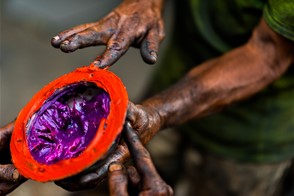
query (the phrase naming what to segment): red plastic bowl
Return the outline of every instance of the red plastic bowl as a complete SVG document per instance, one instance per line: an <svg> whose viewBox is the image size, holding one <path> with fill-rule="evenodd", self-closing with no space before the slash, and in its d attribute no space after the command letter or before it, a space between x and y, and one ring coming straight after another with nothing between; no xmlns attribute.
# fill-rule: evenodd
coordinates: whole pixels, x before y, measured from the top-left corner
<svg viewBox="0 0 294 196"><path fill-rule="evenodd" d="M122 130L127 110L128 98L126 90L123 84L119 78L111 72L106 70L102 70L92 65L76 69L72 72L62 76L53 81L40 90L21 111L16 121L10 145L12 160L15 166L24 177L34 180L42 182L57 180L62 179L77 174L91 166L98 161L104 158L119 136ZM51 95L59 89L66 86L78 82L90 82L95 84L107 92L110 97L110 110L106 119L102 119L94 138L86 148L76 157L59 161L49 165L40 163L33 158L28 148L27 135L27 125L32 117L42 106Z"/></svg>

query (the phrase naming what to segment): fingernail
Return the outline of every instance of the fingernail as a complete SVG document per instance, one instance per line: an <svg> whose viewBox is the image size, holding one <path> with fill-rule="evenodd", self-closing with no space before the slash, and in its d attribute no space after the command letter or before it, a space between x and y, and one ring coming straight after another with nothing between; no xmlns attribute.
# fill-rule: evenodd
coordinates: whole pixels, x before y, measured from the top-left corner
<svg viewBox="0 0 294 196"><path fill-rule="evenodd" d="M96 60L98 61L94 61L93 64L101 69L108 69L109 67L110 66L104 65L103 66L101 60Z"/></svg>
<svg viewBox="0 0 294 196"><path fill-rule="evenodd" d="M114 163L110 165L109 170L110 172L119 171L123 169L121 165L119 164Z"/></svg>
<svg viewBox="0 0 294 196"><path fill-rule="evenodd" d="M100 67L101 61L99 60L97 60L93 62L94 65Z"/></svg>
<svg viewBox="0 0 294 196"><path fill-rule="evenodd" d="M14 180L18 180L20 176L20 175L17 169L16 168L13 172L13 178Z"/></svg>
<svg viewBox="0 0 294 196"><path fill-rule="evenodd" d="M68 45L69 43L69 41L67 40L64 41L60 44L64 45Z"/></svg>
<svg viewBox="0 0 294 196"><path fill-rule="evenodd" d="M150 56L151 56L153 61L156 62L157 60L157 53L153 51L150 52Z"/></svg>
<svg viewBox="0 0 294 196"><path fill-rule="evenodd" d="M61 38L58 36L53 37L54 40L59 40Z"/></svg>

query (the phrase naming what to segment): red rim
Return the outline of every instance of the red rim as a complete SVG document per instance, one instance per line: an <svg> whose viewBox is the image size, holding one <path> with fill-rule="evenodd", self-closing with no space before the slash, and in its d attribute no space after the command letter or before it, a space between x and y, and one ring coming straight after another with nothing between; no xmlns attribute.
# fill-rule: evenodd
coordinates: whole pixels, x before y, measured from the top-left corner
<svg viewBox="0 0 294 196"><path fill-rule="evenodd" d="M92 165L106 154L120 133L121 133L124 122L128 103L128 98L126 90L123 84L119 78L111 72L106 70L101 70L93 65L79 68L72 72L62 76L53 81L40 90L21 111L16 121L10 145L12 160L14 164L21 174L27 178L42 182L62 179L76 174L82 171ZM43 104L57 89L73 83L79 82L82 81L92 82L109 93L110 99L110 111L107 119L102 120L95 136L91 143L87 147L80 155L74 158L59 161L59 162L50 165L40 164L34 159L29 151L26 136L26 132L25 127L32 115L40 109Z"/></svg>

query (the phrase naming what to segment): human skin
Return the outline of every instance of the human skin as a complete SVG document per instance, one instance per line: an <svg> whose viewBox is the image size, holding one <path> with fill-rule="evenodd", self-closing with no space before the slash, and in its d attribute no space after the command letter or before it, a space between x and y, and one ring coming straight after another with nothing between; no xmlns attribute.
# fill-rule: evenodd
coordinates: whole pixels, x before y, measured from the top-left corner
<svg viewBox="0 0 294 196"><path fill-rule="evenodd" d="M108 67L114 63L124 54L125 54L130 46L139 47L142 57L146 63L152 64L156 62L160 43L164 37L164 30L162 16L163 0L125 0L105 17L97 22L80 25L62 32L57 35L58 36L53 37L51 42L53 46L60 49L65 52L72 52L80 48L84 48L89 46L106 45L105 51L94 60L94 64L102 68Z"/></svg>
<svg viewBox="0 0 294 196"><path fill-rule="evenodd" d="M256 27L247 43L218 57L196 66L174 85L138 105L129 102L127 118L131 123L132 127L137 131L143 144L151 140L158 131L171 126L175 126L196 118L202 117L218 110L228 105L246 98L258 92L280 77L294 60L294 46L293 42L281 36L270 29L262 18L260 22ZM159 43L163 39L162 14L162 0L157 4L153 1L142 0L140 1L125 1L111 13L99 22L82 25L63 32L53 38L52 44L66 52L70 52L80 48L97 45L107 45L106 51L95 60L97 66L104 68L112 65L124 54L131 45L140 46L142 57L149 62L156 62ZM106 175L110 164L114 162L124 163L131 157L126 144L122 142L102 167L94 171L56 182L60 186L71 191L82 190L95 187ZM139 28L133 28L135 23ZM133 9L127 9L130 5ZM142 11L141 6L145 8Z"/></svg>
<svg viewBox="0 0 294 196"><path fill-rule="evenodd" d="M163 0L124 0L121 4L105 17L97 22L81 25L65 31L54 37L51 42L54 47L59 48L65 52L72 52L80 48L99 45L107 45L106 50L94 60L94 64L101 68L105 68L116 62L128 49L131 46L139 48L142 56L145 62L152 64L156 62L160 43L164 37L164 33L162 16ZM11 179L14 173L18 173L10 161L0 166L0 195L4 195L10 192L17 187L24 181L24 177L18 177L22 180ZM9 154L9 145L11 136L14 126L14 121L8 125L2 128L0 132L0 150L1 158L5 154ZM118 151L112 155L122 162L129 156L126 143L118 147ZM105 176L107 172L108 167L111 162L107 162L101 175ZM65 189L78 189L78 183L76 188L75 184Z"/></svg>
<svg viewBox="0 0 294 196"><path fill-rule="evenodd" d="M0 196L5 195L11 192L12 191L25 181L25 179L19 174L17 170L11 162L10 157L9 147L11 136L14 126L14 122L12 122L2 128L0 128L0 153L1 157L0 162Z"/></svg>
<svg viewBox="0 0 294 196"><path fill-rule="evenodd" d="M130 184L133 191L136 190L138 195L148 195L152 196L157 195L173 195L173 192L170 186L165 183L157 172L155 167L151 159L149 152L144 147L135 131L131 127L130 123L128 121L125 126L124 132L124 136L126 143L127 141L128 148L131 153L132 158L135 166L130 166L126 169L124 165L120 163L113 163L109 166L108 173L108 180L110 195L128 195L128 184Z"/></svg>
<svg viewBox="0 0 294 196"><path fill-rule="evenodd" d="M233 103L247 98L263 89L268 85L280 77L294 61L294 43L271 30L262 18L260 22L254 29L251 38L243 45L217 58L205 62L197 66L191 70L176 83L160 93L148 99L139 105L129 104L127 118L131 123L133 128L137 130L143 144L151 140L158 131L168 127L176 126L193 119L199 118L220 110L220 109ZM107 169L112 162L117 162L124 163L129 159L130 155L126 145L122 143L117 149L112 156L107 159L105 165L93 172L72 178L57 182L56 183L66 189L71 190L81 190L97 186L107 173Z"/></svg>

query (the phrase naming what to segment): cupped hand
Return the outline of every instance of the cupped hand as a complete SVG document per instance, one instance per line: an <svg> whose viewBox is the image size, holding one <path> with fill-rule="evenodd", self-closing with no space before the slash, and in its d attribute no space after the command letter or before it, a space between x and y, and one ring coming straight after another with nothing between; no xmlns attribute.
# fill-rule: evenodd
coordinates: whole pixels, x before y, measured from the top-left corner
<svg viewBox="0 0 294 196"><path fill-rule="evenodd" d="M0 180L0 196L5 195L11 192L24 182L26 179L20 175L18 171L11 162L10 150L9 149L10 144L11 136L14 126L14 122L10 123L4 127L0 128Z"/></svg>
<svg viewBox="0 0 294 196"><path fill-rule="evenodd" d="M95 59L94 64L102 68L108 67L115 63L129 48L130 46L139 47L141 52L141 55L145 62L152 64L156 62L160 43L164 37L164 26L161 14L162 10L162 3L157 3L161 1L142 1L126 0L104 18L97 22L80 25L64 31L52 38L51 42L53 46L60 49L65 52L72 52L80 48L84 48L89 46L106 45L105 51Z"/></svg>
<svg viewBox="0 0 294 196"><path fill-rule="evenodd" d="M61 180L55 182L56 184L69 191L76 191L89 189L98 186L102 180L106 178L109 167L113 162L123 164L130 160L130 153L127 144L123 142L118 145L117 149L107 158L102 166L97 169L93 170L89 170L89 172L84 172L76 176ZM145 144L152 139L153 136L159 131L161 123L160 118L156 111L144 106L140 105L136 105L130 102L129 101L127 116L127 121L131 123L131 125L134 129L138 131L138 135L143 144ZM123 138L126 140L126 137Z"/></svg>

